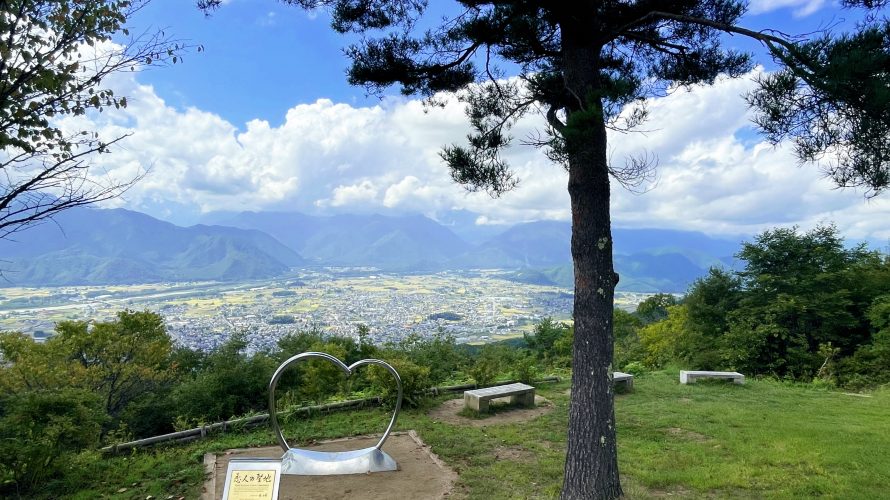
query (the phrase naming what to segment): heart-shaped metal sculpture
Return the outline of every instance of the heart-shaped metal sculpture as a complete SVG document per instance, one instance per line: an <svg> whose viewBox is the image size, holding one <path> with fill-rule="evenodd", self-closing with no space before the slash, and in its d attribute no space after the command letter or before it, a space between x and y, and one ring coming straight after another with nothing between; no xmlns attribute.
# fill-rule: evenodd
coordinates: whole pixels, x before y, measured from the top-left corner
<svg viewBox="0 0 890 500"><path fill-rule="evenodd" d="M402 402L402 384L398 373L390 364L378 359L362 359L348 366L336 357L323 352L307 352L293 356L282 363L274 373L269 385L269 413L272 426L279 444L286 451L282 458L282 474L301 475L318 475L351 474L397 470L398 466L394 459L382 451L382 447L394 427ZM313 358L327 360L341 369L347 376L351 376L356 368L366 365L380 365L392 374L396 382L398 391L396 404L389 424L378 443L374 447L342 452L321 452L290 447L284 437L278 422L275 395L276 386L284 371L290 365L300 361Z"/></svg>

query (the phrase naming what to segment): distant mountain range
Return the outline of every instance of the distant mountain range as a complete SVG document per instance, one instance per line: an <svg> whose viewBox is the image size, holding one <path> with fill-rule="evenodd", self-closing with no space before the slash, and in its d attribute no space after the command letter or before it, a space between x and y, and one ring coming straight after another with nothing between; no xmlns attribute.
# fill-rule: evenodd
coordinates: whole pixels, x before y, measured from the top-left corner
<svg viewBox="0 0 890 500"><path fill-rule="evenodd" d="M471 246L445 227L422 215L404 216L355 215L313 216L294 213L272 212L243 212L220 222L227 226L264 231L308 259L310 263L340 266L372 266L395 271L410 271L439 269L454 256L470 250Z"/></svg>
<svg viewBox="0 0 890 500"><path fill-rule="evenodd" d="M33 285L48 286L82 284L107 284L170 281L218 280L237 280L275 276L305 262L298 254L268 235L259 231L217 226L196 226L182 228L140 213L121 209L105 210L79 208L61 212L54 221L29 228L12 236L15 241L0 241L0 264L8 285Z"/></svg>
<svg viewBox="0 0 890 500"><path fill-rule="evenodd" d="M16 234L16 241L0 241L0 265L8 285L41 285L106 284L169 281L257 279L279 275L294 267L337 266L368 266L395 272L419 272L449 269L504 269L503 278L522 282L571 286L573 282L570 249L571 226L568 222L544 221L519 224L499 232L468 227L475 218L463 212L446 226L424 216L345 215L319 216L281 212L220 213L207 217L217 225L176 226L137 212L80 208L61 213L54 223L47 223ZM739 242L712 238L701 233L650 229L615 229L615 266L621 277L619 289L637 291L682 291L711 266L730 264Z"/></svg>

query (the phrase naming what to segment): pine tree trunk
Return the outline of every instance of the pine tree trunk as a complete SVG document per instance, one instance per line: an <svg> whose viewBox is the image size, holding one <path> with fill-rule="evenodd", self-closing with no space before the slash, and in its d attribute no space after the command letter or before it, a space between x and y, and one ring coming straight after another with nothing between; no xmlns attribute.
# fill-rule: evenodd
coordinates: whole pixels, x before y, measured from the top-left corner
<svg viewBox="0 0 890 500"><path fill-rule="evenodd" d="M586 35L563 28L563 42L566 86L575 96L586 96L585 102L569 112L566 142L569 154L569 189L572 215L572 251L575 281L573 365L567 451L562 499L613 499L622 495L617 463L617 450L612 382L613 336L612 328L614 287L618 278L613 271L606 133L601 102L595 93L597 89L599 48L585 42Z"/></svg>

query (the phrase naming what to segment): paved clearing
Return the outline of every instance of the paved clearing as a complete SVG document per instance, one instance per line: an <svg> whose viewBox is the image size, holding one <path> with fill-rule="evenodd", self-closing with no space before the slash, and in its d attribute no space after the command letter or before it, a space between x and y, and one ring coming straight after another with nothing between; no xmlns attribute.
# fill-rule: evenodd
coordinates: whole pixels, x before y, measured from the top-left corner
<svg viewBox="0 0 890 500"><path fill-rule="evenodd" d="M439 499L447 496L457 478L456 473L439 461L413 432L392 433L382 448L398 462L400 470L367 474L319 476L304 476L284 475L281 480L279 500L312 499L413 499ZM213 473L205 484L204 500L218 499L222 498L228 461L232 458L259 457L279 457L283 454L280 446L231 450L221 455L208 454L204 460ZM375 445L380 437L357 437L323 442L306 449L325 451L340 451L367 448ZM208 495L207 491L215 491L215 496Z"/></svg>

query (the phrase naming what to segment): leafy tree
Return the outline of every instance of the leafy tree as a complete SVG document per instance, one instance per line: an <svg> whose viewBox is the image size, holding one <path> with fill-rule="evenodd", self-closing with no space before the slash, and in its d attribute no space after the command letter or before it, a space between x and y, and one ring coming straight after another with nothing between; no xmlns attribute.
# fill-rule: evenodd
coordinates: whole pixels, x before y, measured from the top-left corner
<svg viewBox="0 0 890 500"><path fill-rule="evenodd" d="M718 370L723 363L720 351L721 339L728 329L728 314L737 308L742 295L740 279L729 272L715 268L710 268L708 275L695 281L691 286L684 300L688 315L686 344L682 349L688 357L684 360L691 369Z"/></svg>
<svg viewBox="0 0 890 500"><path fill-rule="evenodd" d="M148 311L126 311L118 312L116 320L107 322L63 321L56 325L57 335L49 341L61 344L72 365L72 371L80 386L89 388L102 396L104 408L110 416L117 417L129 403L170 383L174 377L171 365L172 340L166 332L163 319L159 314Z"/></svg>
<svg viewBox="0 0 890 500"><path fill-rule="evenodd" d="M473 363L468 370L468 375L474 380L477 385L489 385L493 383L501 373L505 365L511 364L513 353L508 350L505 346L498 346L491 344L487 344L482 347Z"/></svg>
<svg viewBox="0 0 890 500"><path fill-rule="evenodd" d="M875 332L870 343L860 346L856 351L853 356L844 360L839 364L841 383L847 386L858 388L862 386L886 384L890 383L890 295L883 295L876 298L867 312L867 316Z"/></svg>
<svg viewBox="0 0 890 500"><path fill-rule="evenodd" d="M398 352L386 353L385 361L395 368L400 377L403 391L403 405L407 407L419 407L426 398L425 390L429 389L432 385L430 377L432 366L426 365L419 365ZM374 391L382 396L387 404L394 405L397 394L397 388L392 376L388 371L381 367L372 365L365 368L368 372L364 376L369 380Z"/></svg>
<svg viewBox="0 0 890 500"><path fill-rule="evenodd" d="M194 378L186 380L176 386L172 394L176 414L189 424L221 420L267 408L268 398L268 384L277 365L276 360L263 353L255 353L251 356L246 353L247 343L243 333L235 333L228 341L217 348L208 355L202 369Z"/></svg>
<svg viewBox="0 0 890 500"><path fill-rule="evenodd" d="M761 373L809 381L816 374L823 380L844 382L852 372L873 372L866 360L870 351L868 347L882 327L876 325L869 311L879 309L880 297L890 292L890 260L877 252L867 250L864 245L846 247L834 226L826 225L801 233L795 228L783 228L766 231L744 245L738 256L745 264L743 269L731 273L713 268L707 277L695 281L684 301L688 312L686 329L677 347L677 359L694 368L720 368L731 366L752 374ZM845 360L856 352L856 360Z"/></svg>
<svg viewBox="0 0 890 500"><path fill-rule="evenodd" d="M676 87L712 82L721 74L736 78L751 68L751 56L720 47L724 33L757 39L782 70L761 80L760 89L748 98L758 112L756 121L772 141L794 139L801 160L830 158L830 174L842 185L863 185L877 193L890 183L890 93L886 92L890 62L890 21L868 17L853 34L835 37L827 33L793 38L771 30L755 31L739 26L746 4L731 0L605 1L560 2L462 0L459 14L432 24L422 18L428 3L422 0L285 0L304 8L329 7L335 31L361 35L360 42L346 49L352 60L347 79L377 92L398 84L403 94L435 98L440 91L456 92L466 104L471 128L467 146L450 145L441 152L454 180L473 190L485 190L496 197L519 183L500 154L511 142L509 127L527 113L541 112L549 125L535 145L544 147L548 156L567 169L573 228L571 247L575 272L573 374L563 498L620 497L612 392L608 375L613 357L612 323L614 288L618 280L613 268L610 216L610 175L620 183L634 185L650 171L645 159L629 159L625 165L613 165L608 160L607 128L631 128L645 119L644 99ZM845 0L845 5L874 9L884 7L884 0ZM223 0L199 0L204 9L221 4ZM519 75L505 80L504 67Z"/></svg>
<svg viewBox="0 0 890 500"><path fill-rule="evenodd" d="M304 398L321 404L329 397L344 389L347 383L346 376L337 366L325 360L311 359L302 362L304 366L301 371L300 387L298 393ZM310 347L310 351L317 352L324 352L343 360L346 356L346 351L342 346L332 342L317 343Z"/></svg>
<svg viewBox="0 0 890 500"><path fill-rule="evenodd" d="M107 138L90 131L63 130L56 120L66 116L75 116L112 107L118 108L127 106L126 97L117 95L101 85L105 78L120 71L178 61L181 45L158 32L131 38L124 46L111 43L114 35L130 36L124 24L129 16L144 4L145 0L9 0L0 3L0 107L0 168L5 175L0 187L0 239L65 209L117 197L141 177L121 181L89 173L94 154L107 153L123 136Z"/></svg>
<svg viewBox="0 0 890 500"><path fill-rule="evenodd" d="M726 339L728 356L736 367L755 373L762 372L799 378L812 377L823 361L818 354L820 345L829 343L846 356L851 354L857 346L868 341L869 332L864 313L855 300L859 265L875 259L863 246L846 249L834 226L820 226L800 235L796 228L771 230L758 235L753 243L745 243L738 257L745 261L745 268L738 273L745 291L736 310L729 315L730 329Z"/></svg>
<svg viewBox="0 0 890 500"><path fill-rule="evenodd" d="M411 361L417 365L429 368L428 378L432 384L439 384L455 376L468 362L468 356L465 350L458 346L454 336L443 331L439 331L432 336L422 336L414 333L410 334L391 347L406 354Z"/></svg>
<svg viewBox="0 0 890 500"><path fill-rule="evenodd" d="M548 317L541 320L541 322L535 325L533 334L523 333L524 339L529 348L536 353L539 358L543 358L552 356L553 347L559 338L563 336L568 328L564 323L556 322L552 318Z"/></svg>
<svg viewBox="0 0 890 500"><path fill-rule="evenodd" d="M683 338L686 332L687 316L687 306L683 305L668 306L668 315L664 320L644 326L639 333L641 343L646 352L645 364L652 367L660 367L672 361L682 358L681 346L685 345Z"/></svg>
<svg viewBox="0 0 890 500"><path fill-rule="evenodd" d="M640 341L639 335L639 331L643 324L639 317L626 311L616 308L614 312L613 327L615 342L614 364L616 368L622 369L629 363L642 361L645 355L645 351Z"/></svg>
<svg viewBox="0 0 890 500"><path fill-rule="evenodd" d="M171 387L177 376L177 370L172 354L172 342L165 330L162 317L152 312L122 311L115 320L106 322L66 321L59 323L56 328L57 334L44 343L38 343L19 333L0 333L0 358L7 361L0 365L0 394L20 394L32 391L57 391L69 388L85 390L100 398L105 418L105 431L111 429L126 412L125 423L136 423L136 428L149 432L153 429L164 428L163 423L147 424L148 416L127 409L131 404L140 403L144 408L145 400L158 400Z"/></svg>
<svg viewBox="0 0 890 500"><path fill-rule="evenodd" d="M637 317L641 320L643 324L648 324L663 320L668 316L667 308L678 303L677 299L674 295L665 293L658 293L644 299L637 307L635 313Z"/></svg>
<svg viewBox="0 0 890 500"><path fill-rule="evenodd" d="M60 343L51 339L45 343L37 343L30 337L17 332L1 332L0 337L0 359L4 360L0 365L0 394L13 393L29 390L50 389L57 389L65 386L71 382L68 356Z"/></svg>
<svg viewBox="0 0 890 500"><path fill-rule="evenodd" d="M278 355L279 361L283 361L293 356L301 353L310 351L311 346L319 342L323 342L325 337L321 331L315 330L306 330L287 334L278 341Z"/></svg>

